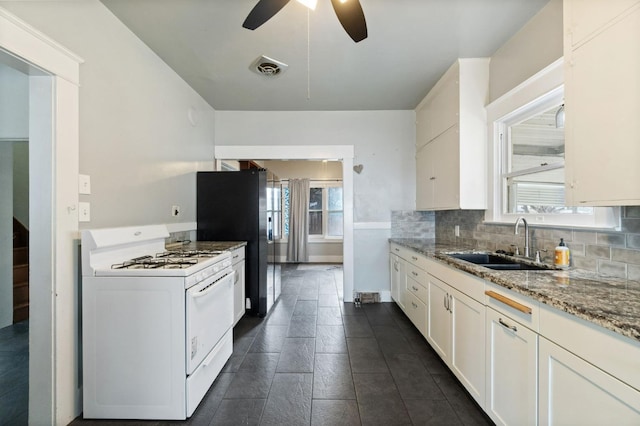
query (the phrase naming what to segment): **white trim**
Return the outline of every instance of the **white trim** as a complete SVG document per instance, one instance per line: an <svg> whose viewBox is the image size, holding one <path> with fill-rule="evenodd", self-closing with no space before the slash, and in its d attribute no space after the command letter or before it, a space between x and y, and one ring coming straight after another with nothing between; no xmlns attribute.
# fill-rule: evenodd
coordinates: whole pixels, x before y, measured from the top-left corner
<svg viewBox="0 0 640 426"><path fill-rule="evenodd" d="M53 74L79 86L79 64L84 63L83 59L25 22L5 9L0 7L0 45L5 50L24 61L45 71L49 74Z"/></svg>
<svg viewBox="0 0 640 426"><path fill-rule="evenodd" d="M391 230L391 222L357 222L353 224L355 230Z"/></svg>
<svg viewBox="0 0 640 426"><path fill-rule="evenodd" d="M353 211L354 186L353 169L354 147L350 145L314 145L236 146L227 146L222 145L214 147L214 155L216 160L291 160L300 159L323 160L342 160L343 172L343 216L344 224L343 247L343 296L345 302L353 302L354 276L354 244Z"/></svg>
<svg viewBox="0 0 640 426"><path fill-rule="evenodd" d="M350 145L300 145L302 146L288 145L252 146L239 146L217 145L214 149L214 155L217 160L250 160L254 159L265 160L274 160L281 159L294 160L298 159L339 160L347 158L353 159L354 155L354 147ZM343 173L343 177L347 174Z"/></svg>
<svg viewBox="0 0 640 426"><path fill-rule="evenodd" d="M197 222L184 222L180 223L170 223L164 224L170 233L174 232L195 231L197 228Z"/></svg>

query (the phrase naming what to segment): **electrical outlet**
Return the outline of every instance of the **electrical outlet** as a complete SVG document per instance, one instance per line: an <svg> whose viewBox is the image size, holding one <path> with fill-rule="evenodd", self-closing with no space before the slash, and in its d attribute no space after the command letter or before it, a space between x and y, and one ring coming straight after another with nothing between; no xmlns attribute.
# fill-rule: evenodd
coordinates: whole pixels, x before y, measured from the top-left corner
<svg viewBox="0 0 640 426"><path fill-rule="evenodd" d="M176 205L173 205L171 208L171 214L173 217L177 217L180 215L181 211L180 206Z"/></svg>
<svg viewBox="0 0 640 426"><path fill-rule="evenodd" d="M79 194L84 194L86 195L91 194L90 176L81 174L78 177L79 190Z"/></svg>
<svg viewBox="0 0 640 426"><path fill-rule="evenodd" d="M78 218L79 222L90 222L90 203L88 202L79 202L78 205Z"/></svg>
<svg viewBox="0 0 640 426"><path fill-rule="evenodd" d="M455 225L454 229L454 233L456 237L459 237L460 235L460 229L459 225Z"/></svg>

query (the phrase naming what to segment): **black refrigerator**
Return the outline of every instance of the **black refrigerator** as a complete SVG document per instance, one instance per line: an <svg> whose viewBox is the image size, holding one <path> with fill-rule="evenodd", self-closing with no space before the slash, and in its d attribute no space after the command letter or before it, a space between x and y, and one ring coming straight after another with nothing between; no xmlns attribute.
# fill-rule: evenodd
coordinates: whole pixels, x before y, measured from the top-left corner
<svg viewBox="0 0 640 426"><path fill-rule="evenodd" d="M245 284L246 296L250 301L247 307L247 312L254 315L265 316L279 297L281 288L280 277L280 266L276 261L274 237L279 232L274 232L273 224L280 222L268 212L268 207L280 201L273 199L279 192L279 184L273 175L264 169L250 169L241 171L197 172L197 240L202 241L247 241L245 256Z"/></svg>

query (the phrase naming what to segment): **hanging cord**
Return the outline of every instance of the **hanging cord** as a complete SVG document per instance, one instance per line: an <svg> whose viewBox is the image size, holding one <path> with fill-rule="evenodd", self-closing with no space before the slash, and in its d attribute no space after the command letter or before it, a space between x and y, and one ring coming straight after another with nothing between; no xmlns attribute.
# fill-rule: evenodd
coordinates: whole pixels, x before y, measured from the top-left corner
<svg viewBox="0 0 640 426"><path fill-rule="evenodd" d="M307 8L307 100L310 100L311 93L310 92L310 10L311 9Z"/></svg>

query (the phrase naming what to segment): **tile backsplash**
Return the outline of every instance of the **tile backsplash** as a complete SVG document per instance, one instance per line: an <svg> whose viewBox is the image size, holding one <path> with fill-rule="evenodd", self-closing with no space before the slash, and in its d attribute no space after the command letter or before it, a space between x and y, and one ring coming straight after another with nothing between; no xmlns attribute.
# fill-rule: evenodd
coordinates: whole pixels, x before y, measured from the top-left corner
<svg viewBox="0 0 640 426"><path fill-rule="evenodd" d="M429 211L391 211L391 238L417 238L421 239L430 238L435 238L436 231L435 212Z"/></svg>
<svg viewBox="0 0 640 426"><path fill-rule="evenodd" d="M532 256L536 250L547 250L541 253L542 260L549 263L553 261L554 250L562 237L571 251L571 264L576 267L597 272L604 275L635 280L640 280L640 206L630 206L621 208L621 231L608 231L566 227L542 227L530 225L530 244ZM524 236L522 226L519 235L514 234L514 224L488 223L484 221L484 210L454 210L431 212L405 211L391 211L391 238L435 238L437 243L447 243L480 250L498 250L513 251L516 244L524 254ZM454 228L459 225L459 236L455 236Z"/></svg>

